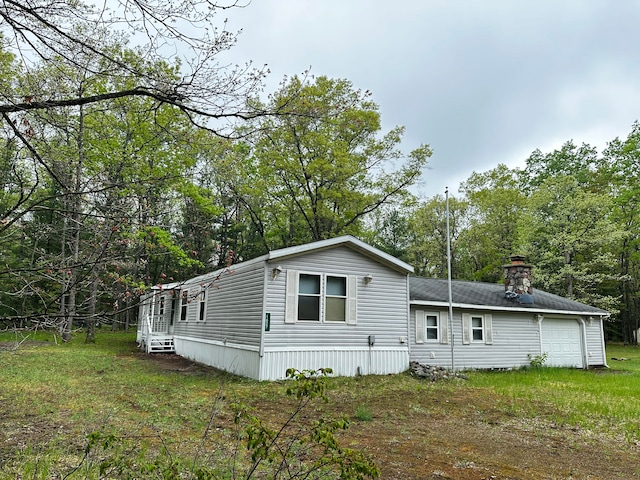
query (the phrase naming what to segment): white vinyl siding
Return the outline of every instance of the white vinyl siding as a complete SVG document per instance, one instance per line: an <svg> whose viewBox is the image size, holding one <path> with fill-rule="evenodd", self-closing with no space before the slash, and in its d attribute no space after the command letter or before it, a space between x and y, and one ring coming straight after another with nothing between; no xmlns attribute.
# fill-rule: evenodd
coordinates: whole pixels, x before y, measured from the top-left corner
<svg viewBox="0 0 640 480"><path fill-rule="evenodd" d="M356 349L362 347L369 351L368 336L375 336L374 352L383 348L396 348L407 351L407 301L408 295L407 274L396 271L369 257L344 246L278 260L277 265L282 268L282 274L268 280L265 312L270 314L270 331L264 333L265 352L281 349L311 351L316 348L325 349L345 350ZM345 321L296 321L297 310L295 305L298 293L297 278L299 273L320 274L326 277L346 277L347 295ZM267 265L267 272L276 267L276 263ZM369 283L365 283L365 278L369 275L373 276Z"/></svg>
<svg viewBox="0 0 640 480"><path fill-rule="evenodd" d="M264 264L255 264L244 268L240 267L233 270L214 273L209 277L200 277L182 287L189 292L186 305L181 305L181 309L186 311L186 322L176 323L174 334L186 338L192 338L229 344L259 347L263 325L263 298ZM204 321L199 322L201 300L204 300ZM199 295L203 284L207 286L204 299Z"/></svg>

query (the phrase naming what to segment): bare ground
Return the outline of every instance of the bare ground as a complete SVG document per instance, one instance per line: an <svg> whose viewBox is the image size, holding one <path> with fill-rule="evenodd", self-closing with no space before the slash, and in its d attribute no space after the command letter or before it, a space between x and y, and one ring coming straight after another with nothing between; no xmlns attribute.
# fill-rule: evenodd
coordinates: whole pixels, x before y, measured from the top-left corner
<svg viewBox="0 0 640 480"><path fill-rule="evenodd" d="M456 389L453 396L437 391L430 398L411 392L399 392L391 398L372 395L367 398L367 406L373 413L372 421L359 421L354 418L351 426L343 440L349 447L363 450L375 458L384 479L526 480L576 480L580 479L599 480L640 478L640 445L576 427L555 424L543 418L525 419L497 407L497 399L483 391L472 389ZM190 374L202 372L209 369L173 355L152 356L152 360L168 370ZM353 414L357 406L353 404L353 396L330 392L331 410L337 414ZM261 401L253 404L263 415L280 416L282 407L278 402Z"/></svg>
<svg viewBox="0 0 640 480"><path fill-rule="evenodd" d="M404 390L390 396L367 395L367 407L374 413L371 421L359 421L352 416L356 408L354 394L335 391L330 392L330 410L333 415L351 415L352 425L342 440L347 446L365 451L374 458L381 470L383 479L534 480L576 480L581 479L600 480L640 478L640 445L577 427L555 424L544 418L524 419L499 407L499 399L482 390L462 388L453 390L454 395L438 388L429 395ZM0 434L0 439L16 447L45 442L62 428L37 420L32 423L25 418L21 425ZM138 355L141 359L154 362L159 369L191 375L206 375L213 370L174 355ZM263 418L270 416L277 420L282 418L282 404L275 400L256 400L253 404ZM5 426L3 403L9 400L0 396L0 424ZM223 424L231 419L219 418Z"/></svg>

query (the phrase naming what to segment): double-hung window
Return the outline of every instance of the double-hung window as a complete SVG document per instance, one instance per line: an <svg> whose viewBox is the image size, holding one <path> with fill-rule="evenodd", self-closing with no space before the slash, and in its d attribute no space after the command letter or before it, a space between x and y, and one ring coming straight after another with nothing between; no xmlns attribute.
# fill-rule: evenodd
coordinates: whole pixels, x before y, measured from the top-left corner
<svg viewBox="0 0 640 480"><path fill-rule="evenodd" d="M431 343L435 342L448 344L448 314L445 312L430 312L419 310L415 310L416 343Z"/></svg>
<svg viewBox="0 0 640 480"><path fill-rule="evenodd" d="M181 302L180 317L180 321L186 321L187 319L188 307L188 290L183 290L181 294Z"/></svg>
<svg viewBox="0 0 640 480"><path fill-rule="evenodd" d="M201 287L201 289L198 295L198 306L199 304L198 313L198 321L201 322L205 321L206 315L206 291L205 287Z"/></svg>
<svg viewBox="0 0 640 480"><path fill-rule="evenodd" d="M477 342L484 342L484 329L483 325L484 321L482 316L471 316L471 337L472 341Z"/></svg>
<svg viewBox="0 0 640 480"><path fill-rule="evenodd" d="M308 322L341 322L351 324L356 324L356 303L357 277L300 272L293 270L287 270L287 284L286 288L287 294L285 318L285 323Z"/></svg>
<svg viewBox="0 0 640 480"><path fill-rule="evenodd" d="M481 343L486 344L493 344L493 337L492 314L476 314L462 313L463 340L463 344Z"/></svg>

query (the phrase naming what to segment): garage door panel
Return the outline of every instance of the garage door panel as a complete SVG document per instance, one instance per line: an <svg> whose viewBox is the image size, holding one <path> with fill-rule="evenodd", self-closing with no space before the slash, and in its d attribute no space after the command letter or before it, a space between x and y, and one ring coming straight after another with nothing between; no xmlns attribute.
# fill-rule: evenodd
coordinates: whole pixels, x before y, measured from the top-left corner
<svg viewBox="0 0 640 480"><path fill-rule="evenodd" d="M554 319L545 319L542 323L542 351L547 353L547 360L546 364L550 366L575 367L583 367L583 359L581 341L580 326L578 322L574 320Z"/></svg>

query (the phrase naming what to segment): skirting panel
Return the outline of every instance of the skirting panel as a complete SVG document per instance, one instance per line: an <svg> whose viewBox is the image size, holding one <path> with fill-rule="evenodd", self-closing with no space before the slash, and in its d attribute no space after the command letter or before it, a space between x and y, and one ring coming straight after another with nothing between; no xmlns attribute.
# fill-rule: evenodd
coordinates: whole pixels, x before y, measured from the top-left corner
<svg viewBox="0 0 640 480"><path fill-rule="evenodd" d="M198 339L176 336L174 339L176 354L197 362L223 370L234 374L255 379L258 379L260 360L258 351L244 349L231 346L199 341Z"/></svg>
<svg viewBox="0 0 640 480"><path fill-rule="evenodd" d="M320 349L281 351L266 351L262 359L260 374L260 380L273 380L285 378L285 373L288 368L295 368L299 370L307 369L332 368L335 376L355 376L359 374L393 374L403 372L409 368L409 356L408 349Z"/></svg>

